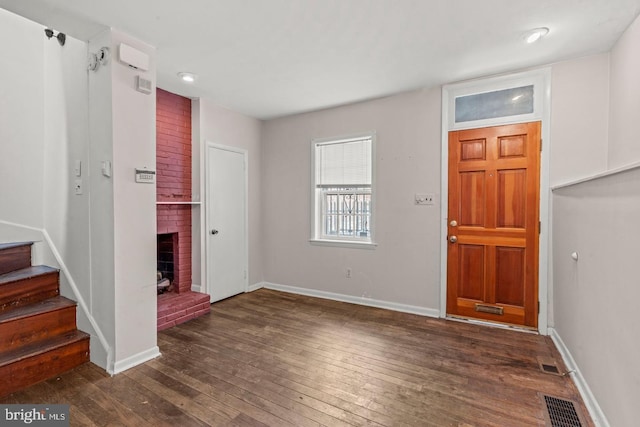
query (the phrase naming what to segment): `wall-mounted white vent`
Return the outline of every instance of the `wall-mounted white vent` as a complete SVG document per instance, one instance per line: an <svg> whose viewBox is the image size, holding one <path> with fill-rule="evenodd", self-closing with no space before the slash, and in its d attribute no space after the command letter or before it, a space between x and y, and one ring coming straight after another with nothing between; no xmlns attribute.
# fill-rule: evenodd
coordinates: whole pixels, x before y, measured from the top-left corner
<svg viewBox="0 0 640 427"><path fill-rule="evenodd" d="M123 43L121 43L119 47L119 61L133 68L145 71L149 70L149 55Z"/></svg>

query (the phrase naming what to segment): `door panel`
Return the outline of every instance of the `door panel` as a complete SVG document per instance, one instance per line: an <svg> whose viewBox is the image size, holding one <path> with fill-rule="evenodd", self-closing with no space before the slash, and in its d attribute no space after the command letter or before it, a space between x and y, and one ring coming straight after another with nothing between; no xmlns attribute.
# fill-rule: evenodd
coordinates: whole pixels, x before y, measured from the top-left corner
<svg viewBox="0 0 640 427"><path fill-rule="evenodd" d="M498 204L497 211L497 227L503 228L507 227L512 228L524 228L526 224L526 170L520 169L513 170L498 170L497 199Z"/></svg>
<svg viewBox="0 0 640 427"><path fill-rule="evenodd" d="M518 306L524 306L524 289L521 283L524 277L525 253L524 249L511 247L496 247L496 303L501 304L508 304Z"/></svg>
<svg viewBox="0 0 640 427"><path fill-rule="evenodd" d="M484 247L477 245L460 245L459 249L460 255L459 274L458 295L463 298L482 300L484 289Z"/></svg>
<svg viewBox="0 0 640 427"><path fill-rule="evenodd" d="M449 132L449 173L448 240L447 314L451 315L476 318L531 327L537 327L539 200L540 122Z"/></svg>
<svg viewBox="0 0 640 427"><path fill-rule="evenodd" d="M213 146L207 146L207 229L208 248L207 263L208 291L213 302L244 292L246 287L247 252L246 243L246 193L245 154L240 152Z"/></svg>
<svg viewBox="0 0 640 427"><path fill-rule="evenodd" d="M459 174L460 184L460 191L459 195L460 211L459 221L460 225L469 226L480 226L484 224L486 200L485 199L485 174L483 170L476 172L464 172Z"/></svg>

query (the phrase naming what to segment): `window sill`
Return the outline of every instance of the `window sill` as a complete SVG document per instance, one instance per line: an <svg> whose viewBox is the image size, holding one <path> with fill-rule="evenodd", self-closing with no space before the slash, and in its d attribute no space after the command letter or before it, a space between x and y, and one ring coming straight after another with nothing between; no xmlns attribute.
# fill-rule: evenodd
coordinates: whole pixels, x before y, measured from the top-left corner
<svg viewBox="0 0 640 427"><path fill-rule="evenodd" d="M336 247L351 248L374 250L377 246L377 243L369 242L363 242L343 240L314 239L310 239L309 241L311 245Z"/></svg>

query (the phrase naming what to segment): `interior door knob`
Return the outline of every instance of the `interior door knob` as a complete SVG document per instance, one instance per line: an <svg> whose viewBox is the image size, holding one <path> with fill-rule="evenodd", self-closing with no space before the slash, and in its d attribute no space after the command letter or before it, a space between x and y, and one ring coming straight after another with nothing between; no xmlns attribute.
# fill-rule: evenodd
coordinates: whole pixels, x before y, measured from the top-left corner
<svg viewBox="0 0 640 427"><path fill-rule="evenodd" d="M453 235L454 236L450 236L449 239L450 243L456 243L458 239L457 236Z"/></svg>
<svg viewBox="0 0 640 427"><path fill-rule="evenodd" d="M216 235L220 232L216 229L212 229L211 232L212 235Z"/></svg>

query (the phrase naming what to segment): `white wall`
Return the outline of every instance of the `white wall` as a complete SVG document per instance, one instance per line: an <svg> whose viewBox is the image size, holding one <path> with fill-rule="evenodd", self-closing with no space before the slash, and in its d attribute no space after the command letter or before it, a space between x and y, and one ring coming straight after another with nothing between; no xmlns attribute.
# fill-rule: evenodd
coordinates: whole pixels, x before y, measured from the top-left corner
<svg viewBox="0 0 640 427"><path fill-rule="evenodd" d="M426 309L437 309L439 305L440 233L439 196L433 206L415 206L414 193L438 193L440 186L440 88L411 92L372 101L268 121L263 126L263 166L264 262L265 280L272 283L383 301ZM375 220L377 248L373 250L314 246L310 244L310 159L311 141L315 138L340 136L367 131L377 131L376 151L376 201ZM352 278L346 279L346 268L352 268Z"/></svg>
<svg viewBox="0 0 640 427"><path fill-rule="evenodd" d="M101 162L107 160L112 161L112 121L111 117L112 105L112 88L110 67L102 67L96 72L88 73L89 89L89 122L90 126L89 149L89 166L87 172L89 180L90 214L91 212L90 229L91 242L90 249L92 262L91 273L92 291L90 297L91 313L100 326L110 348L109 360L101 367L112 370L113 360L113 350L115 343L115 329L114 310L115 302L114 279L114 247L113 238L114 216L113 200L114 196L112 181L101 174ZM109 31L105 31L89 41L88 47L90 52L96 52L101 46L111 46L111 36Z"/></svg>
<svg viewBox="0 0 640 427"><path fill-rule="evenodd" d="M640 145L635 127L640 116L640 54L639 50L640 44L640 19L636 19L622 36L611 51L611 59L610 102L611 106L609 118L610 123L609 132L609 155L608 165L609 169L614 169L640 160Z"/></svg>
<svg viewBox="0 0 640 427"><path fill-rule="evenodd" d="M119 372L158 355L156 336L157 307L156 286L156 185L135 182L135 168L155 169L155 96L141 93L135 90L135 75L155 81L155 49L112 28L103 32L89 41L89 52L96 52L103 47L108 47L112 55L109 64L89 73L90 162L91 206L92 310L97 320L104 329L104 334L111 346L111 358L106 368L112 372ZM148 71L135 70L117 60L119 44L124 43L150 56L150 67ZM112 172L110 177L104 175L101 168L104 161L112 162Z"/></svg>
<svg viewBox="0 0 640 427"><path fill-rule="evenodd" d="M640 298L640 281L637 274L638 252L634 237L640 236L640 169L623 173L554 191L554 234L555 328L568 349L611 426L636 426L640 413L637 403L640 392L640 366L637 359L640 349L637 326L637 302ZM572 251L580 254L577 262L570 257Z"/></svg>
<svg viewBox="0 0 640 427"><path fill-rule="evenodd" d="M81 284L84 297L90 301L90 252L86 249L90 246L89 219L89 147L87 143L89 136L88 107L88 78L86 70L87 43L68 37L65 46L61 46L54 40L45 44L44 55L46 66L44 104L45 108L44 121L44 226L60 254L66 261L66 265L77 283ZM81 177L76 177L73 169L75 160L81 161L84 169ZM74 184L77 179L83 180L83 195L75 195Z"/></svg>
<svg viewBox="0 0 640 427"><path fill-rule="evenodd" d="M439 146L436 141L440 134L440 96L438 90L423 90L383 99L265 122L263 136L264 145L265 281L275 283L438 309L439 247L433 244L439 237L437 208L413 206L413 194L417 192L437 192L440 187ZM309 237L309 145L312 138L337 136L371 129L378 131L378 206L381 211L377 213L380 246L372 253L360 250L311 247L307 241ZM551 150L550 179L552 185L583 177L606 169L609 96L609 55L601 54L551 65L552 104L551 109L551 141L544 142L544 149ZM360 272L354 279L346 279L345 271L348 267ZM393 225L397 217L402 225L396 237ZM282 215L282 206L287 206L288 217ZM391 291L388 283L394 283ZM393 251L388 252L390 243Z"/></svg>
<svg viewBox="0 0 640 427"><path fill-rule="evenodd" d="M263 245L262 238L263 210L261 190L262 168L262 151L261 136L262 122L257 119L248 117L219 106L203 98L193 102L192 107L193 124L194 128L193 139L201 144L208 142L244 149L248 151L248 217L249 259L249 286L263 282ZM204 238L204 231L200 225L200 215L194 215L193 246L193 282L197 284L203 284L204 280L201 275L200 250L201 240L196 237ZM204 172L204 165L201 161L201 146L196 144L197 150L194 150L193 189L196 194L200 191L202 183L199 178ZM203 187L201 194L203 203L207 200ZM196 209L204 209L205 204Z"/></svg>
<svg viewBox="0 0 640 427"><path fill-rule="evenodd" d="M86 69L87 43L67 36L65 45L61 47L56 40L47 41L44 47L45 71L44 112L44 195L43 206L44 228L51 241L52 249L56 251L63 265L55 258L44 259L45 264L61 267L60 285L62 295L78 301L78 328L91 334L91 361L106 368L108 355L95 324L90 320L93 283L91 279L90 197L91 193L89 151L89 108L88 75ZM77 177L74 171L75 161L81 161L81 176ZM81 180L82 194L76 195L74 189L76 180Z"/></svg>
<svg viewBox="0 0 640 427"><path fill-rule="evenodd" d="M591 163L573 179L597 175L592 180L553 190L553 216L554 328L578 368L577 379L596 397L591 406L602 423L617 426L635 425L640 414L636 402L640 392L640 366L636 361L640 346L634 326L637 322L635 302L640 296L636 267L638 253L632 237L640 235L637 219L640 215L640 171L636 169L602 178L597 176L603 171L602 161ZM610 79L604 84L592 83L591 92L600 93L603 86L609 87L609 109L603 113L602 106L578 98L576 108L585 118L583 126L601 135L601 126L597 123L608 121L607 138L603 138L608 160L605 169L609 170L640 162L640 145L633 129L640 112L640 85L637 81L640 70L640 23L637 19L612 49L610 56ZM603 158L602 142L586 139L582 151L596 150ZM592 75L593 69L576 69L573 78ZM575 263L569 256L575 250L580 259ZM568 131L571 127L568 122L561 122ZM574 149L581 148L573 141Z"/></svg>
<svg viewBox="0 0 640 427"><path fill-rule="evenodd" d="M156 335L157 313L156 264L156 185L135 182L135 168L146 168L155 171L156 157L155 126L156 108L155 89L151 95L141 93L135 90L135 76L140 76L155 82L155 48L115 30L111 30L111 52L115 53L120 43L124 43L150 56L150 66L148 71L135 70L115 60L111 62L112 80L112 101L114 225L113 230L114 253L115 325L115 371L123 370L158 354Z"/></svg>
<svg viewBox="0 0 640 427"><path fill-rule="evenodd" d="M608 83L609 79L609 54L601 54L554 64L552 68L551 99L551 140L546 145L543 141L543 149L551 149L550 180L551 186L591 175L597 171L607 170L607 152L609 97Z"/></svg>
<svg viewBox="0 0 640 427"><path fill-rule="evenodd" d="M43 228L44 138L44 85L45 79L44 44L47 40L44 35L42 26L0 8L0 60L0 128L0 220L38 228Z"/></svg>

